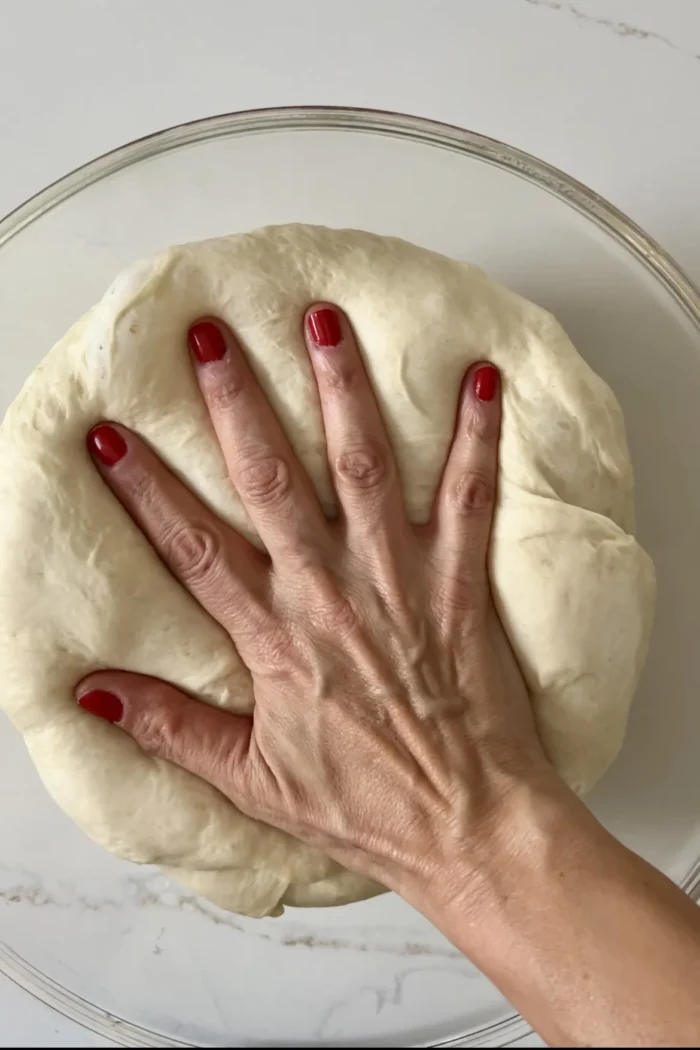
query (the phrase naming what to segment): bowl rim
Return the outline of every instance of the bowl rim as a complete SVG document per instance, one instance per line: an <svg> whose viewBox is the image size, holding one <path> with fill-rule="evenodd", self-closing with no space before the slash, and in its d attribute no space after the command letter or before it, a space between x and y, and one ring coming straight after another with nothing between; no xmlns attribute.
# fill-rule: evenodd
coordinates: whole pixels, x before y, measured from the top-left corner
<svg viewBox="0 0 700 1050"><path fill-rule="evenodd" d="M346 131L403 139L463 154L498 167L545 190L588 218L631 253L670 293L700 333L700 291L666 249L609 201L558 168L526 152L478 132L430 118L370 108L338 106L298 105L233 111L185 122L139 137L82 164L37 192L0 219L0 249L38 219L86 188L144 160L203 141L277 131ZM82 1027L128 1046L188 1046L195 1045L174 1040L111 1013L70 991L25 961L0 941L0 973L24 990ZM430 1045L437 1047L476 1046L504 1046L529 1034L532 1029L515 1013L489 1026ZM700 858L680 886L695 901L700 900Z"/></svg>
<svg viewBox="0 0 700 1050"><path fill-rule="evenodd" d="M492 164L541 187L594 221L632 253L661 281L700 328L700 291L670 254L638 225L605 198L556 167L530 154L484 134L437 120L397 112L357 107L302 105L252 109L230 112L177 124L128 142L89 161L56 180L7 213L0 221L0 247L46 213L81 190L117 172L151 157L205 140L264 132L329 130L370 133L405 139L469 155Z"/></svg>

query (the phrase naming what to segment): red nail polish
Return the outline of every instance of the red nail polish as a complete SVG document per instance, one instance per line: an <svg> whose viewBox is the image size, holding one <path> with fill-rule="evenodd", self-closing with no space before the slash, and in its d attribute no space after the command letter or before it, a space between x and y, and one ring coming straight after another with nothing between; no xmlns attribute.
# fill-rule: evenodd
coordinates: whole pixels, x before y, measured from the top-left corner
<svg viewBox="0 0 700 1050"><path fill-rule="evenodd" d="M224 336L218 326L211 322L203 321L191 326L188 333L188 346L193 355L200 364L206 364L222 359L226 352L226 344Z"/></svg>
<svg viewBox="0 0 700 1050"><path fill-rule="evenodd" d="M308 315L307 321L309 332L314 343L318 346L328 348L338 346L342 339L342 329L339 317L335 310L328 308L321 308Z"/></svg>
<svg viewBox="0 0 700 1050"><path fill-rule="evenodd" d="M498 370L493 365L486 365L477 369L474 378L474 391L478 400L485 402L489 402L493 400L497 391L499 376Z"/></svg>
<svg viewBox="0 0 700 1050"><path fill-rule="evenodd" d="M127 444L121 434L112 427L106 424L100 424L89 432L87 439L89 451L108 467L114 466L127 453Z"/></svg>
<svg viewBox="0 0 700 1050"><path fill-rule="evenodd" d="M84 694L78 698L78 705L90 713L110 723L116 723L122 720L123 712L123 706L121 700L115 695L102 689L94 689Z"/></svg>

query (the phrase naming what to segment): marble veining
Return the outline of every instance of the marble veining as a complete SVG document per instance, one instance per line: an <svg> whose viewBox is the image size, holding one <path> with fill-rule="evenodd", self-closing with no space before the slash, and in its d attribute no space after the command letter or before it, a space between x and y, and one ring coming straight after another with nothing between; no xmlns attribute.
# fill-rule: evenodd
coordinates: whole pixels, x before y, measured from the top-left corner
<svg viewBox="0 0 700 1050"><path fill-rule="evenodd" d="M67 882L49 891L38 873L24 868L0 865L0 901L7 906L29 906L35 908L75 909L84 912L122 911L129 906L140 908L159 908L194 913L216 926L225 927L238 934L289 948L297 948L380 953L403 957L427 956L461 961L461 953L449 946L432 945L418 940L401 940L401 931L390 929L373 929L371 937L353 939L339 935L323 934L304 923L279 922L278 932L268 932L275 920L265 921L265 928L251 929L251 919L245 928L237 917L205 902L161 875L132 876L124 880L125 895L121 898L80 893ZM153 947L154 955L163 952L158 943L166 928L162 927Z"/></svg>
<svg viewBox="0 0 700 1050"><path fill-rule="evenodd" d="M391 1008L399 1008L403 1005L407 982L413 977L435 979L436 974L471 982L479 972L472 968L434 967L429 970L418 967L413 967L395 975L387 985L368 984L360 986L350 995L346 995L331 1003L324 1011L314 1032L314 1038L322 1043L343 1031L342 1021L338 1026L339 1015L347 1011L370 1012L376 1017Z"/></svg>
<svg viewBox="0 0 700 1050"><path fill-rule="evenodd" d="M531 5L568 13L579 22L604 28L614 33L618 36L643 40L654 40L675 51L700 61L700 54L681 46L662 34L636 26L624 21L618 21L593 14L563 0L524 0Z"/></svg>

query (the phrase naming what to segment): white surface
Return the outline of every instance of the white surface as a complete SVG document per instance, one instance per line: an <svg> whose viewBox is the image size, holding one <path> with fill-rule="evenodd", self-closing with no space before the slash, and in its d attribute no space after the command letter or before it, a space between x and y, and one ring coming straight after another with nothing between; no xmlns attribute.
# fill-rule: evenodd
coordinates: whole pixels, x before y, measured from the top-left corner
<svg viewBox="0 0 700 1050"><path fill-rule="evenodd" d="M163 126L225 110L298 103L362 105L407 111L467 126L517 145L559 166L612 200L672 252L696 282L700 281L700 236L697 201L700 178L700 144L696 126L700 76L700 6L693 0L513 0L471 0L332 4L308 0L250 3L96 2L18 0L0 6L0 212L5 212L50 181L98 153ZM0 1045L96 1046L109 1044L72 1025L0 978Z"/></svg>
<svg viewBox="0 0 700 1050"><path fill-rule="evenodd" d="M352 135L335 131L258 132L253 136L216 138L168 151L106 177L48 212L0 250L0 346L20 346L22 354L0 354L0 409L57 336L100 295L122 265L170 243L292 218L394 233L457 257L475 259L497 278L555 311L592 365L620 394L637 471L640 537L655 558L659 577L659 622L623 754L589 801L611 830L671 874L682 879L700 855L700 772L694 743L700 736L696 683L700 676L697 537L700 533L700 489L683 481L696 471L695 450L700 444L698 331L643 266L590 220L542 188L473 156L356 130ZM491 1042L521 1029L500 997L431 927L391 896L347 908L292 913L274 921L245 920L215 912L147 870L120 863L95 846L53 806L16 734L0 719L0 765L22 805L0 805L0 838L7 858L0 870L3 943L29 967L17 976L42 999L109 1038L141 1046L143 1038L128 1022L198 1045L228 1046L234 1034L244 1045L302 1045L332 1042L415 1045L489 1027ZM670 368L678 381L673 395L659 390L658 375ZM0 943L1 971L16 975L18 958L6 960ZM113 1013L86 1016L86 1002ZM411 118L392 118L409 125L441 126ZM669 530L668 506L673 502L678 522ZM260 1005L263 987L277 1009ZM86 779L80 793L89 798L93 780Z"/></svg>

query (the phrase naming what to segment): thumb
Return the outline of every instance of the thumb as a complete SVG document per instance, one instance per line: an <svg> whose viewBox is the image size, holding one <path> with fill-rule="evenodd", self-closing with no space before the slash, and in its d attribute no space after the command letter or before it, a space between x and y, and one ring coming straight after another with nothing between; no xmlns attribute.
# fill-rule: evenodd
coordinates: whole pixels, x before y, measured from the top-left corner
<svg viewBox="0 0 700 1050"><path fill-rule="evenodd" d="M105 671L91 674L81 681L76 690L77 703L82 709L115 725L129 734L145 752L173 763L206 780L234 801L244 777L253 727L253 718L234 715L193 699L167 683L152 677L120 671Z"/></svg>

